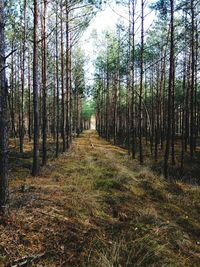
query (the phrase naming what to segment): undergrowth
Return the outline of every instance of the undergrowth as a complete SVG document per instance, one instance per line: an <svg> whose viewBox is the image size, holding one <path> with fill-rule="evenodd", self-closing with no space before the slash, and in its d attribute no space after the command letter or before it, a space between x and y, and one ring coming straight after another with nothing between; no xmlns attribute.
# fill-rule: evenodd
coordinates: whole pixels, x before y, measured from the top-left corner
<svg viewBox="0 0 200 267"><path fill-rule="evenodd" d="M31 161L31 154L27 146L26 156L21 157L20 162L14 161L11 167L11 187L10 212L0 223L0 266L12 266L15 260L28 256L43 253L43 257L37 259L31 266L114 267L189 266L200 266L200 226L199 222L200 208L199 200L200 190L198 186L186 184L180 181L172 183L165 180L160 176L155 174L147 168L139 166L137 162L128 158L125 150L113 146L100 138L93 132L86 132L76 139L70 151L62 155L56 161L50 161L49 165L41 171L40 177L30 178L28 169Z"/></svg>

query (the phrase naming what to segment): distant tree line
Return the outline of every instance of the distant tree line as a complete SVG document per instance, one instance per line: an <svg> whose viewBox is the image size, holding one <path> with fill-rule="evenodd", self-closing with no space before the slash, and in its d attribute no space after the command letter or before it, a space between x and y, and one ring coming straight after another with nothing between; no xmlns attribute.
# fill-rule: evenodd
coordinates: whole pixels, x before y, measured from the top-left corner
<svg viewBox="0 0 200 267"><path fill-rule="evenodd" d="M119 23L116 32L109 31L104 34L102 44L96 62L96 74L94 90L94 97L97 107L97 129L100 135L113 143L127 148L130 155L134 158L138 157L139 161L142 165L149 156L154 158L155 162L161 162L164 177L170 177L169 170L177 164L181 175L184 170L184 163L188 154L192 160L196 156L200 130L200 116L199 65L199 18L200 2L195 0L186 1L160 0L151 5L152 11L156 12L156 19L149 28L145 30L145 22L147 10L146 1L137 1L131 0L120 3L127 7L129 15L129 25Z"/></svg>

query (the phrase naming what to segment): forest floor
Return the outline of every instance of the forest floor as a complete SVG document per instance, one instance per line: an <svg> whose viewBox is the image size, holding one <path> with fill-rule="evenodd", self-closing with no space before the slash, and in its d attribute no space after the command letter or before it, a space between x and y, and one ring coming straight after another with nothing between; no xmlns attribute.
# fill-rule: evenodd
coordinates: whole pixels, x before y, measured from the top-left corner
<svg viewBox="0 0 200 267"><path fill-rule="evenodd" d="M13 168L10 174L10 210L8 215L0 221L0 266L29 266L32 262L32 266L110 267L157 266L200 266L200 187L182 182L167 182L160 176L155 175L147 168L141 166L127 156L127 151L112 145L102 139L93 131L87 131L75 140L69 152L62 155L56 160L52 160L47 167L42 169L40 176L35 178L29 176L27 170L31 161L29 149L27 145L27 154L22 158L23 168L19 169Z"/></svg>

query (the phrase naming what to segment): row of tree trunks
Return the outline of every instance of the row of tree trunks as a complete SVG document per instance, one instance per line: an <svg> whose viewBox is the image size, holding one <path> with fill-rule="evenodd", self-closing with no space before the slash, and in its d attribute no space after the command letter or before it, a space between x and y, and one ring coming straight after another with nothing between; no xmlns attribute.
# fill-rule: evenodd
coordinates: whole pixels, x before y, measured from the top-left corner
<svg viewBox="0 0 200 267"><path fill-rule="evenodd" d="M76 68L72 54L77 48L74 44L78 41L77 32L86 28L88 17L92 18L93 11L85 19L85 11L96 9L95 3L89 3L85 6L81 6L81 1L59 0L54 4L46 0L39 1L35 0L31 2L26 0L18 1L2 1L0 3L0 63L1 67L0 72L0 121L1 125L0 130L0 213L4 211L7 203L8 193L8 176L7 155L8 137L14 138L15 146L22 156L26 153L27 143L31 147L33 139L33 153L32 176L38 176L41 166L47 165L49 156L58 156L60 152L64 152L69 148L72 141L72 137L79 135L82 130L90 126L88 120L83 120L82 103L85 96L85 86L84 69L85 59L81 58L77 58L77 66L79 66L77 76L77 80L82 79L82 84L77 83L74 89L74 69ZM52 148L52 155L48 152L48 148L52 143L52 138L55 146L55 152ZM5 21L8 21L6 28L7 37L6 42L4 37L5 25ZM6 69L8 67L9 81L6 80ZM8 51L12 49L11 53L5 57L5 50ZM6 65L5 62L8 57L12 57ZM9 12L5 11L4 6L5 2ZM8 123L9 119L11 127L8 130ZM40 148L42 159L40 163ZM4 19L4 14L9 15ZM54 13L50 14L50 8ZM62 148L60 143L62 138Z"/></svg>
<svg viewBox="0 0 200 267"><path fill-rule="evenodd" d="M198 28L197 24L198 12L197 1L191 0L184 4L188 7L187 11L183 10L183 17L186 28L184 31L185 36L182 44L183 50L178 52L177 37L177 33L174 29L177 25L177 21L174 19L176 7L174 1L169 0L169 9L165 10L161 3L162 12L169 12L169 15L160 20L166 23L162 25L161 39L158 46L154 49L150 41L150 48L146 47L146 41L144 28L145 11L145 1L141 1L141 29L140 44L135 47L135 1L129 1L129 23L128 36L126 33L126 50L123 51L123 45L121 41L123 33L118 26L115 34L113 43L111 43L109 33L105 33L105 37L108 43L97 69L97 79L98 89L96 97L97 107L97 129L100 135L116 144L127 148L128 154L135 158L138 153L139 163L143 164L146 156L150 154L158 164L160 163L163 168L163 172L166 178L176 168L183 174L184 156L185 152L189 152L191 158L195 158L196 148L199 135L198 81ZM123 52L126 56L126 64L123 62ZM114 54L112 50L112 45L117 48ZM152 35L154 39L156 34L154 31ZM166 24L169 17L169 25ZM156 56L155 51L159 52ZM115 70L112 69L115 64ZM162 164L160 158L163 158ZM184 64L180 61L183 60Z"/></svg>

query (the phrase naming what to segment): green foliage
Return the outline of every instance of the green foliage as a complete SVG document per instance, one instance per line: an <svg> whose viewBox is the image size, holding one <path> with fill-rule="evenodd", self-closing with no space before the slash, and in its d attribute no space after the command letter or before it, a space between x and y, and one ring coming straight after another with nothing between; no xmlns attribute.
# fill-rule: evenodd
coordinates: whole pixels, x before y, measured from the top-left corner
<svg viewBox="0 0 200 267"><path fill-rule="evenodd" d="M73 70L74 82L74 92L78 93L78 94L83 96L86 94L85 89L86 89L85 84L85 73L84 68L85 62L86 60L83 52L80 47L77 47L75 50L73 60L74 66Z"/></svg>
<svg viewBox="0 0 200 267"><path fill-rule="evenodd" d="M91 118L91 116L95 114L95 108L96 110L95 106L95 102L91 101L87 100L89 101L85 101L83 104L83 118L87 120Z"/></svg>
<svg viewBox="0 0 200 267"><path fill-rule="evenodd" d="M103 3L107 2L104 0L102 3L102 0L87 0L88 3L94 5L98 8L101 8Z"/></svg>
<svg viewBox="0 0 200 267"><path fill-rule="evenodd" d="M168 0L159 0L149 6L153 9L154 9L160 13L160 17L164 18L165 20L167 17L167 15L169 11L169 7L170 1Z"/></svg>

